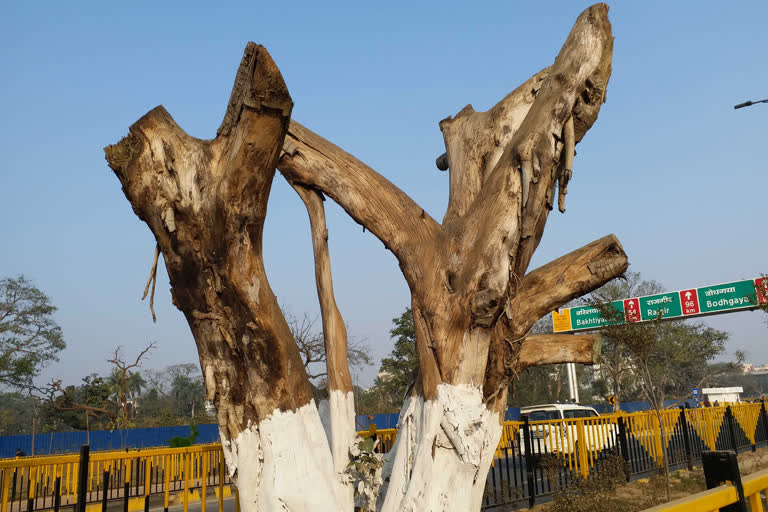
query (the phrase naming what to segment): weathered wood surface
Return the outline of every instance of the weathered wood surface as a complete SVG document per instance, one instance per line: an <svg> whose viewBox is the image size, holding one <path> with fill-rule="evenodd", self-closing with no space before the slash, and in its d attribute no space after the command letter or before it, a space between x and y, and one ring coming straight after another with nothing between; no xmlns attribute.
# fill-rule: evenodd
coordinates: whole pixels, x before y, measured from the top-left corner
<svg viewBox="0 0 768 512"><path fill-rule="evenodd" d="M565 363L598 364L600 359L601 339L600 334L582 334L578 335L556 334L541 334L539 335L528 335L523 341L519 356L519 366L522 370L528 367Z"/></svg>
<svg viewBox="0 0 768 512"><path fill-rule="evenodd" d="M542 315L622 274L628 258L612 234L528 273L528 267L556 197L562 212L567 185L573 174L575 146L597 119L611 71L612 37L605 4L597 4L580 14L554 63L533 76L487 112L475 112L470 105L440 123L447 151L439 166L449 170L450 203L440 224L396 186L348 153L289 118L293 104L277 67L262 47L249 43L238 72L228 108L216 138L207 142L189 137L160 106L140 119L121 142L106 149L107 157L136 213L152 229L168 269L175 304L184 312L195 336L209 396L215 400L220 426L247 508L309 510L313 507L350 510L348 489L338 485L348 434L330 435L333 457L325 436L316 436L319 418L299 353L267 280L260 247L267 202L275 166L297 190L309 212L316 264L316 279L327 343L329 383L337 398L330 417L352 416L351 381L346 361L346 334L333 296L322 195L329 197L393 251L411 291L420 373L401 413L401 431L384 473L388 490L381 511L415 510L477 510L498 436L509 383L526 365L593 360L595 347L584 337L535 337L527 332ZM293 488L284 476L312 481L311 472L319 474L312 488Z"/></svg>

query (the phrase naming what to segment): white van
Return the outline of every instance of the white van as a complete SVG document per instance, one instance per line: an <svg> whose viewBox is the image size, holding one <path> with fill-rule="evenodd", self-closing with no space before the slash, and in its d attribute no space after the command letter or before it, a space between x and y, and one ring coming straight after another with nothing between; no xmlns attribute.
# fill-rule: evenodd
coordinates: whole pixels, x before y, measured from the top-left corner
<svg viewBox="0 0 768 512"><path fill-rule="evenodd" d="M544 404L521 408L521 421L527 417L530 423L532 452L560 454L578 453L580 447L587 446L591 452L601 451L616 446L616 441L618 430L617 425L608 418L601 418L594 408L575 404ZM522 453L526 453L523 430L521 425L519 436L520 449ZM580 432L584 435L585 439L580 439Z"/></svg>

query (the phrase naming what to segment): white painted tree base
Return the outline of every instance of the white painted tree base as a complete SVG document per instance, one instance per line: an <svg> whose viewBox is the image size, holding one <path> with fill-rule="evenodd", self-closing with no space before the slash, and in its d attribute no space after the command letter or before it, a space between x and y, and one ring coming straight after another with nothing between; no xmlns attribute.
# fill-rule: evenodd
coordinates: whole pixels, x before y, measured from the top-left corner
<svg viewBox="0 0 768 512"><path fill-rule="evenodd" d="M501 434L499 415L484 406L480 387L440 384L435 400L425 401L419 397L407 399L401 413L398 436L383 470L385 482L380 491L387 495L378 501L377 510L381 512L420 512L479 511L488 471ZM350 512L354 511L352 487L344 470L349 460L349 443L354 441L354 407L352 394L332 390L329 402L319 407L329 412L332 451L314 400L295 411L287 412L276 411L256 426L251 426L230 441L222 439L226 460L239 491L240 507L243 512L300 512L321 511Z"/></svg>
<svg viewBox="0 0 768 512"><path fill-rule="evenodd" d="M279 512L351 511L351 508L345 508L347 500L335 475L328 442L314 400L295 411L284 412L276 411L256 426L251 425L234 439L229 441L221 439L231 478L235 480L239 493L240 507L243 512Z"/></svg>
<svg viewBox="0 0 768 512"><path fill-rule="evenodd" d="M339 390L330 390L328 400L324 400L317 406L331 450L333 461L333 468L338 482L341 487L340 492L343 499L343 511L354 511L354 486L347 469L350 459L350 449L356 438L354 393L350 392L343 392Z"/></svg>
<svg viewBox="0 0 768 512"><path fill-rule="evenodd" d="M479 387L442 384L437 387L437 399L425 402L420 398L408 397L401 413L398 436L384 469L386 496L378 509L380 512L479 511L488 471L501 434L502 427L498 413L488 410L482 402L482 392Z"/></svg>

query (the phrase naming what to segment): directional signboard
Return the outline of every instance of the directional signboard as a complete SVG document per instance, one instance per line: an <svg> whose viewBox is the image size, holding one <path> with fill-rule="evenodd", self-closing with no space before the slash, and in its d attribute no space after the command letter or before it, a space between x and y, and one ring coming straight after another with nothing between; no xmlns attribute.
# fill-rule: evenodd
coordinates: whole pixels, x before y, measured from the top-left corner
<svg viewBox="0 0 768 512"><path fill-rule="evenodd" d="M636 297L612 302L611 306L628 322L638 322L654 320L660 317L664 319L676 319L754 309L761 305L768 304L768 277L753 279L640 297ZM600 328L608 323L601 315L599 310L591 306L571 307L552 312L554 333L577 331Z"/></svg>

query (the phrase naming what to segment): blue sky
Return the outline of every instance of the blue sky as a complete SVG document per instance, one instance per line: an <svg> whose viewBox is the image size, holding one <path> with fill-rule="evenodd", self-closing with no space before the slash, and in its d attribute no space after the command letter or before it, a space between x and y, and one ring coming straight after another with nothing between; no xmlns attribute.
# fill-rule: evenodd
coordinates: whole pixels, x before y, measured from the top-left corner
<svg viewBox="0 0 768 512"><path fill-rule="evenodd" d="M279 66L295 101L294 117L378 170L416 200L435 218L442 218L447 199L447 175L437 172L433 160L444 151L438 121L471 103L478 111L487 109L531 75L552 62L576 17L589 2L457 2L385 3L335 2L248 3L218 7L209 2L2 2L0 16L0 276L27 275L53 299L69 347L44 374L73 382L91 371L106 371L108 354L120 344L132 355L153 339L159 343L147 367L197 360L194 343L181 313L171 305L167 276L161 268L156 299L157 325L140 299L151 263L154 243L148 228L136 218L104 160L102 148L126 135L128 126L153 107L162 103L189 134L210 139L220 124L245 42L264 43ZM608 233L616 233L629 256L632 269L674 290L753 277L768 270L768 239L765 234L766 186L765 130L768 104L733 111L734 103L767 97L768 2L618 2L610 5L615 40L613 74L600 118L578 147L565 216L553 212L531 269ZM391 254L336 206L326 203L337 301L353 336L367 339L377 359L390 352L389 327L409 303L408 289ZM271 195L265 235L265 262L273 289L282 305L295 315L318 312L307 216L298 198L278 174ZM768 362L768 330L760 313L740 313L707 318L704 322L731 333L728 350L745 349L751 362ZM359 375L360 384L371 384L376 367Z"/></svg>

